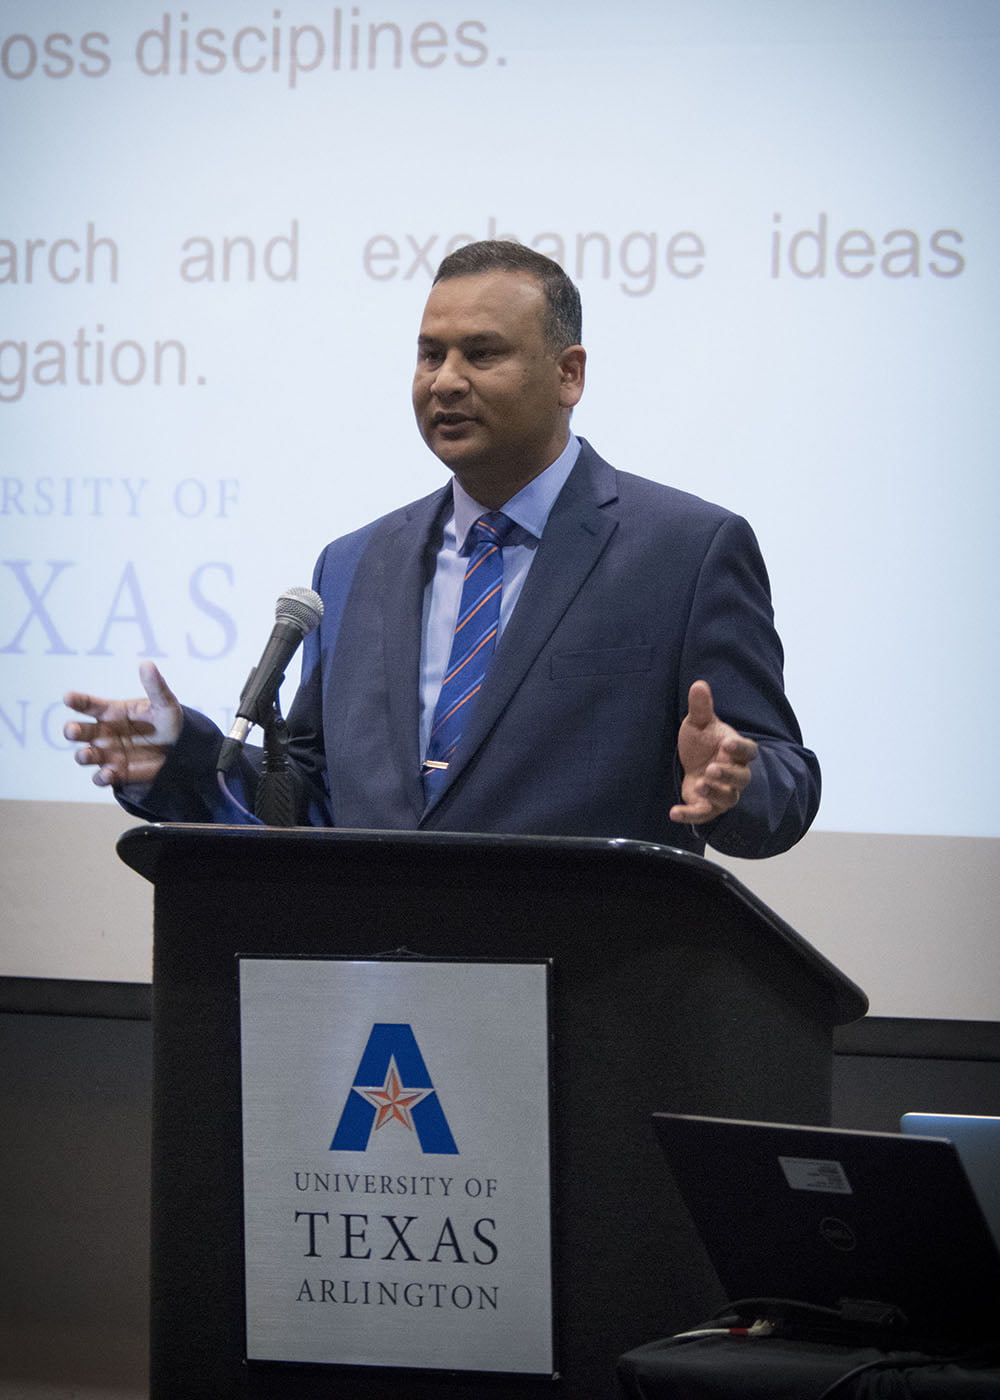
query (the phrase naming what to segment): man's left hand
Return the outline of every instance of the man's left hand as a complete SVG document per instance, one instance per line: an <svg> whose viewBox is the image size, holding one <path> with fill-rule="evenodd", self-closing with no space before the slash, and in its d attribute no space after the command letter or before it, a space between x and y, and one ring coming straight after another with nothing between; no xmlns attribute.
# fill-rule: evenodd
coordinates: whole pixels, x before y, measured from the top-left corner
<svg viewBox="0 0 1000 1400"><path fill-rule="evenodd" d="M737 805L751 778L751 765L757 756L759 746L716 717L711 689L706 681L698 680L689 690L689 709L679 731L678 754L684 773L681 795L683 801L671 809L669 816L673 822L700 825L711 821Z"/></svg>

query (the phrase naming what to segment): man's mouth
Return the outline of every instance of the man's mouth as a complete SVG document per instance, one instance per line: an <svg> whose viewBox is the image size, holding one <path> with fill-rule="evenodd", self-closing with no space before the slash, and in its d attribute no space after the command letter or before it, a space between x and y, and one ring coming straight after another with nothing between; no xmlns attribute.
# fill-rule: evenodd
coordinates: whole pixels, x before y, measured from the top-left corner
<svg viewBox="0 0 1000 1400"><path fill-rule="evenodd" d="M462 424L475 421L471 416L455 412L437 411L432 418L432 427L447 427L458 426Z"/></svg>

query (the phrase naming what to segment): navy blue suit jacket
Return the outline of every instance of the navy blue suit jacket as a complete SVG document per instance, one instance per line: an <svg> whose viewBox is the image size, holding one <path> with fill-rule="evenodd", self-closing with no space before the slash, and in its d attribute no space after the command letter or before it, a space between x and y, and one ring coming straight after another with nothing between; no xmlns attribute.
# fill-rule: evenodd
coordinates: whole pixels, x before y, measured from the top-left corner
<svg viewBox="0 0 1000 1400"><path fill-rule="evenodd" d="M424 593L452 499L449 486L329 545L318 561L313 584L324 600L324 620L305 642L303 679L289 715L293 760L304 784L301 821L342 827L625 837L701 851L706 841L723 852L758 858L790 847L807 830L819 803L819 764L805 747L783 689L781 645L774 628L766 571L753 533L743 519L686 493L614 470L584 441L579 458L553 509L522 592L439 794L425 809L419 773L419 667ZM681 790L675 738L695 679L709 681L718 715L761 746L741 804L705 829L676 825L667 817ZM181 741L139 811L166 820L232 820L211 777L219 732L199 716L190 716ZM252 788L253 754L249 755L242 778Z"/></svg>

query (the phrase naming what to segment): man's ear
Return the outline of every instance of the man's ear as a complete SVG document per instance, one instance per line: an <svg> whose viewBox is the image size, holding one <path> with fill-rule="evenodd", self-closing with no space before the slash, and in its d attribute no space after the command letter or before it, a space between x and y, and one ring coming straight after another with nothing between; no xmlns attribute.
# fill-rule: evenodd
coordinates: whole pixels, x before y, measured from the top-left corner
<svg viewBox="0 0 1000 1400"><path fill-rule="evenodd" d="M560 383L560 405L571 409L578 403L583 393L585 382L586 352L581 345L573 345L564 350L559 357Z"/></svg>

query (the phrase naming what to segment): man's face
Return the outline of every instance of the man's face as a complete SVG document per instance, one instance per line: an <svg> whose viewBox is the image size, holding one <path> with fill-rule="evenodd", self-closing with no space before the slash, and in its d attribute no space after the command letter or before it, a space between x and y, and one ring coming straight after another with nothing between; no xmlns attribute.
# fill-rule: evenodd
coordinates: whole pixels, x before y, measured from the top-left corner
<svg viewBox="0 0 1000 1400"><path fill-rule="evenodd" d="M413 404L420 431L428 446L458 477L465 489L482 504L495 509L557 458L566 443L570 410L582 394L585 356L580 346L556 354L544 336L545 297L540 284L526 272L495 271L445 280L432 287L419 332L417 365L413 383Z"/></svg>

